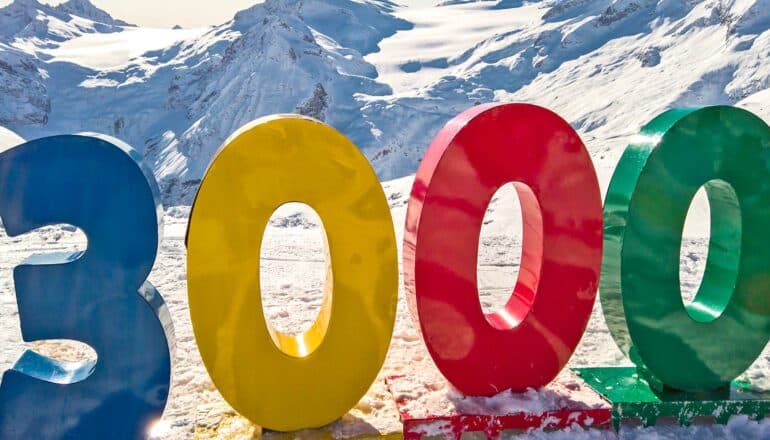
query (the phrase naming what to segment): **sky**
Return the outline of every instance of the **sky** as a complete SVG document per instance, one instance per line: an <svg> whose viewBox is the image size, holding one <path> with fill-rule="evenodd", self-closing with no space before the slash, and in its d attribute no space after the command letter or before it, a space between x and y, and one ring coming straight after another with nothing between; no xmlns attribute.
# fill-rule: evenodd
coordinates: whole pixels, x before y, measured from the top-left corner
<svg viewBox="0 0 770 440"><path fill-rule="evenodd" d="M200 27L224 23L232 18L236 12L262 1L260 0L121 0L90 0L98 7L106 11L116 18L135 24L150 27L170 28L177 24L186 27ZM42 3L57 4L63 0L42 0ZM0 7L10 4L13 0L0 0Z"/></svg>

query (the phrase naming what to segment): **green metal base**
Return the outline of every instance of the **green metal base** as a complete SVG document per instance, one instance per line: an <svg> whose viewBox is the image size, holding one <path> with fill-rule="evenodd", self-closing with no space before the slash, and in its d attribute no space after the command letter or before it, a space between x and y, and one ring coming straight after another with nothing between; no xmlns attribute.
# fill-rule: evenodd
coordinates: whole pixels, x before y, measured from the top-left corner
<svg viewBox="0 0 770 440"><path fill-rule="evenodd" d="M699 419L711 419L718 424L726 424L732 415L745 415L755 420L770 415L770 391L754 391L748 382L735 381L728 387L706 392L685 392L666 388L661 391L655 390L647 381L640 377L635 367L604 367L600 368L579 368L574 370L587 384L612 404L612 424L617 431L624 421L637 420L645 426L654 426L662 419L672 419L684 426L688 426Z"/></svg>

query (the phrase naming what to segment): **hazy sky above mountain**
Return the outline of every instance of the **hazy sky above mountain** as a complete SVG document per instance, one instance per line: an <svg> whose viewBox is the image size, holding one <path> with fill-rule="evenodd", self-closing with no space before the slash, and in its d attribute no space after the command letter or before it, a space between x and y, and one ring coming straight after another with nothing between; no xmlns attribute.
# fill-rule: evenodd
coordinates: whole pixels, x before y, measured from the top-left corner
<svg viewBox="0 0 770 440"><path fill-rule="evenodd" d="M178 24L184 27L198 27L223 23L232 18L237 11L244 9L256 3L261 3L262 0L132 0L91 0L96 6L107 11L114 17L132 23L144 26L161 27L167 28ZM43 3L55 4L62 3L64 0L42 0ZM13 0L0 0L0 7L10 4Z"/></svg>

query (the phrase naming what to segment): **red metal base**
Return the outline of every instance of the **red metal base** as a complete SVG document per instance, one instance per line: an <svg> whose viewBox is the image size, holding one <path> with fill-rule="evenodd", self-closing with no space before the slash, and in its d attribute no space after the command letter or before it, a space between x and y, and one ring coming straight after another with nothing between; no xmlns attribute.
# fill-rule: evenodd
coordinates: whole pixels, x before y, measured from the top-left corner
<svg viewBox="0 0 770 440"><path fill-rule="evenodd" d="M473 432L482 433L489 439L498 439L504 431L528 431L534 429L556 430L576 426L605 429L611 427L611 406L573 374L565 372L556 381L539 391L532 390L522 394L504 392L492 398L470 397L464 396L450 386L445 379L432 377L415 380L414 376L395 376L387 379L388 386L395 399L403 424L403 435L405 440L418 440L425 436L447 439L460 439L463 434Z"/></svg>

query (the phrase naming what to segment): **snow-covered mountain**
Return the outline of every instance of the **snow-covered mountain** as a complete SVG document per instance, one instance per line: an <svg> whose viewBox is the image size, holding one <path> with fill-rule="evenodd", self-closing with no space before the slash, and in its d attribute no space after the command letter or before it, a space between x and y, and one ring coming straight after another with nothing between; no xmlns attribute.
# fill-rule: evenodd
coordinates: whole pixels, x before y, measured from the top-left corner
<svg viewBox="0 0 770 440"><path fill-rule="evenodd" d="M17 0L0 10L0 40L6 43L19 39L43 46L51 45L80 36L87 33L100 33L119 32L125 27L132 26L127 23L113 18L107 12L96 7L88 0L70 0L55 6L40 3L36 0Z"/></svg>
<svg viewBox="0 0 770 440"><path fill-rule="evenodd" d="M768 89L770 81L770 3L766 0L705 1L693 0L569 0L534 2L508 1L465 2L473 5L443 7L446 14L477 13L478 22L496 23L491 36L469 43L467 50L401 60L398 68L412 73L390 75L397 81L414 76L424 83L417 90L406 90L384 100L373 100L364 110L373 120L386 113L399 121L397 132L386 131L384 153L374 158L379 170L390 178L389 170L413 170L435 129L458 111L475 103L494 101L521 101L535 103L554 109L568 120L580 131L597 161L612 159L599 165L608 174L625 145L624 138L635 133L656 114L671 107L716 104L743 104L744 100L766 102L768 98L751 100L753 95ZM514 27L487 18L507 15L517 20ZM770 118L768 104L751 108ZM434 40L428 36L419 42L427 46Z"/></svg>
<svg viewBox="0 0 770 440"><path fill-rule="evenodd" d="M122 35L111 35L115 28L93 28L99 35L74 36L43 45L40 38L27 36L28 27L46 28L52 9L30 0L18 0L0 12L0 16L20 9L39 18L14 35L0 53L0 62L8 64L7 79L1 79L0 96L9 98L0 115L0 123L30 138L56 132L98 131L121 137L142 151L163 185L165 202L189 201L213 153L229 134L258 116L281 112L300 112L326 121L346 132L368 131L360 117L358 95L383 96L391 93L389 86L376 82L377 70L361 56L377 49L377 42L399 30L410 28L410 24L391 15L395 5L387 1L362 2L317 0L294 1L272 0L243 11L227 24L194 32L175 30L165 32L180 39L165 47L154 47L153 30L118 28ZM152 50L105 68L95 68L88 58L99 57L99 41L110 41L110 47L120 46L120 38L125 46L146 44ZM88 10L88 0L78 0L78 12L89 17L99 17L99 10ZM97 47L96 53L77 45L83 39ZM75 21L87 19L70 16ZM362 144L373 143L364 138Z"/></svg>
<svg viewBox="0 0 770 440"><path fill-rule="evenodd" d="M45 62L51 58L45 51L59 47L61 43L89 34L103 34L119 32L132 25L119 20L114 19L106 12L97 8L87 0L70 0L55 6L46 5L34 0L17 0L0 11L0 94L3 104L0 108L0 124L7 126L32 129L44 126L48 123L48 115L51 109L51 99L48 92L51 78Z"/></svg>
<svg viewBox="0 0 770 440"><path fill-rule="evenodd" d="M388 0L269 0L238 13L232 21L212 28L192 30L162 30L131 27L96 8L87 0L73 0L53 8L30 0L18 0L0 11L0 123L27 138L63 132L98 131L120 137L142 151L160 181L166 204L189 203L212 154L236 128L262 115L295 111L327 121L350 137L370 159L381 178L390 179L413 173L432 137L447 120L474 104L493 101L526 101L548 106L566 117L583 135L602 173L608 174L630 135L655 114L673 106L729 103L748 106L767 118L770 79L770 0L550 0L525 2L518 0L451 1L411 0L398 3Z"/></svg>

